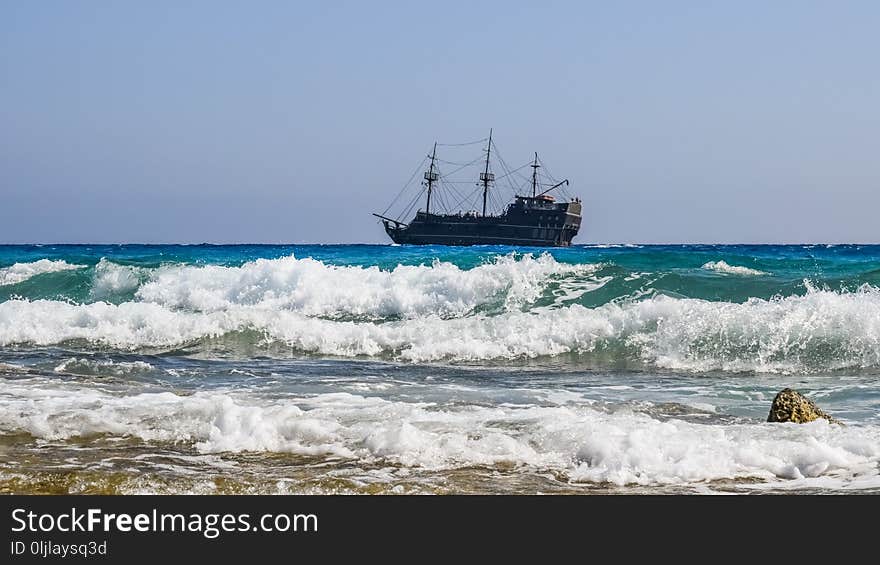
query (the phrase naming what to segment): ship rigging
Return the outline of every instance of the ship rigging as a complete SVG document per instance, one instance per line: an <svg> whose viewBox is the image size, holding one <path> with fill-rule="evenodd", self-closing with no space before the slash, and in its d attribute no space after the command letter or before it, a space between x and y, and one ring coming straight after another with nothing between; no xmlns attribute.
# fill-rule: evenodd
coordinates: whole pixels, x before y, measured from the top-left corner
<svg viewBox="0 0 880 565"><path fill-rule="evenodd" d="M431 153L424 158L403 188L384 212L372 214L381 220L388 235L397 243L432 245L471 245L478 244L532 246L568 246L579 230L581 221L581 203L578 198L569 196L565 189L569 184L568 179L558 180L550 175L536 153L530 161L516 168L509 167L498 151L490 130L488 138L461 144L442 144L435 142ZM471 160L451 161L438 157L438 146L449 151L485 143L485 154ZM395 218L388 213L402 198L420 170L424 170L421 188ZM474 177L462 178L476 166L480 168L475 190L466 190L467 185L474 186ZM502 185L512 194L512 201L503 199ZM530 178L521 173L527 167L532 167ZM441 165L453 168L448 174L441 171ZM494 169L493 157L500 170L497 179ZM408 222L404 221L415 209L415 217ZM419 202L425 202L425 211L417 208ZM553 192L563 199L557 202Z"/></svg>

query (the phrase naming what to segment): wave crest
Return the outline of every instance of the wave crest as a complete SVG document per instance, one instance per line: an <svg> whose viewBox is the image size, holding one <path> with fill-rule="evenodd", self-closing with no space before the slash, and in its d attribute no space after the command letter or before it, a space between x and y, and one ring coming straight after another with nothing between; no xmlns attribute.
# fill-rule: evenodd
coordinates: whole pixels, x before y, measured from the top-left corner
<svg viewBox="0 0 880 565"><path fill-rule="evenodd" d="M103 257L95 267L90 293L90 297L94 299L109 299L119 295L136 291L148 274L147 269L116 264Z"/></svg>
<svg viewBox="0 0 880 565"><path fill-rule="evenodd" d="M23 263L16 263L8 267L0 268L0 286L12 285L20 283L40 274L85 268L85 266L81 265L71 264L63 260L57 260L41 259L33 262Z"/></svg>
<svg viewBox="0 0 880 565"><path fill-rule="evenodd" d="M219 312L242 306L294 311L306 316L379 319L427 316L454 317L466 315L481 306L496 304L503 309L512 309L535 300L554 278L588 276L597 271L600 265L559 263L546 253L536 258L529 254L520 257L510 254L467 270L450 263L435 261L430 265L407 266L400 265L388 271L377 267L334 266L309 258L298 259L292 256L278 259L260 259L235 267L210 265L165 267L153 274L151 280L138 289L135 296L139 300L169 308L205 312Z"/></svg>
<svg viewBox="0 0 880 565"><path fill-rule="evenodd" d="M726 274L742 275L747 276L758 276L770 274L767 272L742 266L731 265L722 260L717 261L708 262L701 266L704 269Z"/></svg>
<svg viewBox="0 0 880 565"><path fill-rule="evenodd" d="M808 287L808 294L767 300L754 298L742 304L658 296L634 302L610 303L592 309L577 305L446 318L434 314L382 323L316 318L297 311L269 309L263 305L233 305L211 311L185 311L145 302L74 304L45 300L11 300L0 304L0 344L30 343L47 346L80 339L128 350L146 347L172 347L223 337L229 347L280 344L295 353L388 358L412 362L513 360L572 354L587 362L612 365L627 362L687 371L752 371L778 373L817 372L850 368L880 368L880 290L867 285L856 292L836 292Z"/></svg>
<svg viewBox="0 0 880 565"><path fill-rule="evenodd" d="M235 452L286 452L307 455L328 454L367 463L442 470L483 465L506 464L559 473L572 482L625 485L694 484L717 480L756 479L772 486L793 482L807 487L815 479L844 488L851 483L866 487L879 484L880 439L877 426L833 426L822 420L798 426L741 424L711 425L674 419L662 421L633 411L606 412L575 402L554 406L485 406L466 404L441 409L426 403L394 401L345 393L327 393L308 398L288 398L279 401L228 392L197 392L186 397L167 392L119 396L87 389L60 389L12 384L0 400L0 431L29 433L40 438L55 440L100 434L139 438L145 441L186 442L202 453Z"/></svg>

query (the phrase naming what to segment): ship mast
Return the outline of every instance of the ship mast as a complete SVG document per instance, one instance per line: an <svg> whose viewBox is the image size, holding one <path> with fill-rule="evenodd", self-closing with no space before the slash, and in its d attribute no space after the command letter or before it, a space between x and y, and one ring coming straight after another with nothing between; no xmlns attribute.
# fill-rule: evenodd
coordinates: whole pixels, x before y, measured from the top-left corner
<svg viewBox="0 0 880 565"><path fill-rule="evenodd" d="M485 167L485 171L480 174L480 180L483 184L483 199L482 214L485 218L486 212L487 198L489 183L494 180L494 174L489 172L489 163L492 141L492 130L490 127L490 133L487 146L487 151Z"/></svg>
<svg viewBox="0 0 880 565"><path fill-rule="evenodd" d="M534 163L530 166L533 168L532 189L532 195L533 199L536 195L537 179L537 169L541 167L538 163L538 156L535 152L535 158Z"/></svg>
<svg viewBox="0 0 880 565"><path fill-rule="evenodd" d="M430 214L430 207L433 184L438 180L438 174L434 170L435 163L437 142L435 142L433 149L429 171L424 173L424 177L427 182L427 192L426 215L426 220Z"/></svg>

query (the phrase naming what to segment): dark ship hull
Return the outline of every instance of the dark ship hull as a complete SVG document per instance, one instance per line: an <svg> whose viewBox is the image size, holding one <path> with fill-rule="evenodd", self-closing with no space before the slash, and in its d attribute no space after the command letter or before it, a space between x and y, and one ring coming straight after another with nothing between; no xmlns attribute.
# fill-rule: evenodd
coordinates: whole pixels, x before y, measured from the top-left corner
<svg viewBox="0 0 880 565"><path fill-rule="evenodd" d="M388 219L383 219L385 230L395 243L423 245L503 245L565 247L570 245L573 237L578 233L581 221L581 203L577 201L556 204L550 197L518 197L501 216L480 216L473 214L429 214L419 211L412 222L405 224Z"/></svg>
<svg viewBox="0 0 880 565"><path fill-rule="evenodd" d="M427 197L425 211L418 210L413 220L408 223L379 214L372 214L382 220L386 232L397 244L462 246L475 245L493 245L567 247L580 229L582 204L577 197L565 202L558 202L548 193L569 183L567 179L557 183L551 176L551 183L544 184L539 181L538 170L543 167L536 154L532 163L505 173L501 178L506 178L525 166L532 167L531 196L521 196L514 192L514 199L501 214L487 214L487 201L490 187L495 183L495 176L490 167L490 155L494 146L490 129L483 170L479 175L479 183L482 187L482 213L478 215L475 211L455 214L449 213L438 214L431 211L432 195L437 185L448 181L447 177L440 174L436 164L437 142L430 157L430 167L424 174ZM442 161L459 167L457 171L475 162L464 164Z"/></svg>

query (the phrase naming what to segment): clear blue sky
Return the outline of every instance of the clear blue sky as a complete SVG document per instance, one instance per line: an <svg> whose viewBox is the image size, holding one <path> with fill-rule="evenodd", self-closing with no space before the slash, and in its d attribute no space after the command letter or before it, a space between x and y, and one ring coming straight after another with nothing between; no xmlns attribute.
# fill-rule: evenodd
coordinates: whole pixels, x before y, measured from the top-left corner
<svg viewBox="0 0 880 565"><path fill-rule="evenodd" d="M880 3L870 1L418 2L0 1L0 242L387 242L384 232L368 213L384 209L434 141L465 141L484 137L491 126L508 162L523 162L535 150L586 204L584 223L576 242L880 242Z"/></svg>

